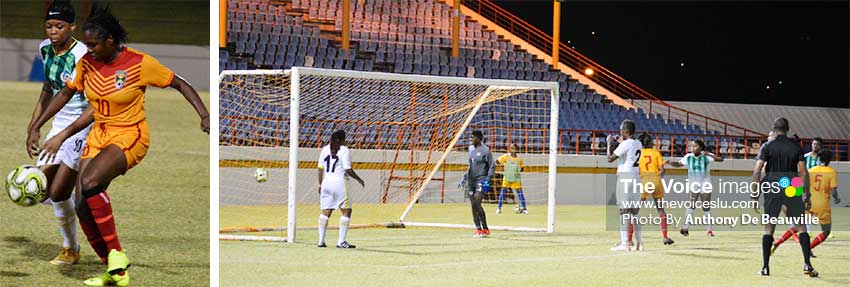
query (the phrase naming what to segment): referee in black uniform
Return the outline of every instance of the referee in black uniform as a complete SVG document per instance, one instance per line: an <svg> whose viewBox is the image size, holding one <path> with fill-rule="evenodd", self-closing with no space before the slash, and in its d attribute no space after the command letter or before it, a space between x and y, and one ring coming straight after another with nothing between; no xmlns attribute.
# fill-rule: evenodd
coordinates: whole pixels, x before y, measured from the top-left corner
<svg viewBox="0 0 850 287"><path fill-rule="evenodd" d="M781 178L786 177L790 180L794 177L800 177L804 183L804 193L802 197L797 196L791 197L786 196L783 189L771 192L763 191L764 197L764 212L772 218L778 218L783 205L786 207L786 217L802 218L802 214L810 205L809 178L803 155L803 151L800 145L787 137L789 126L787 119L779 118L774 121L773 131L776 135L775 139L765 144L761 149L757 158L757 163L753 172L753 181L755 185L759 185L763 182L772 183L778 182ZM799 242L801 246L805 265L802 271L811 277L817 277L818 273L814 269L810 262L811 251L810 246L810 238L806 228L806 224L796 224L799 231ZM763 276L769 276L769 266L770 250L774 240L773 236L776 224L764 224L765 233L762 239L763 267L759 273ZM762 168L765 168L765 177L761 177ZM757 200L758 193L753 194Z"/></svg>

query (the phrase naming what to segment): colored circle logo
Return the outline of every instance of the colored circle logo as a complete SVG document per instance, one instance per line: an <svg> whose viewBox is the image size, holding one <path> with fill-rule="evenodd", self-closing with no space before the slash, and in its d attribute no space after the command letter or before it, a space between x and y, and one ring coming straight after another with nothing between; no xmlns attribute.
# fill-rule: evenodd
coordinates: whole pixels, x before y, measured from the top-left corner
<svg viewBox="0 0 850 287"><path fill-rule="evenodd" d="M781 188L787 188L791 183L790 179L787 177L783 177L779 179L779 184Z"/></svg>
<svg viewBox="0 0 850 287"><path fill-rule="evenodd" d="M790 198L791 197L797 197L802 196L803 192L803 180L799 177L795 177L789 180L786 176L779 179L780 188L784 188L785 195Z"/></svg>
<svg viewBox="0 0 850 287"><path fill-rule="evenodd" d="M794 177L791 181L791 185L795 187L801 187L803 186L803 182L801 178L798 177Z"/></svg>
<svg viewBox="0 0 850 287"><path fill-rule="evenodd" d="M785 188L785 195L790 198L791 197L795 197L797 192L797 188L790 186L789 186Z"/></svg>

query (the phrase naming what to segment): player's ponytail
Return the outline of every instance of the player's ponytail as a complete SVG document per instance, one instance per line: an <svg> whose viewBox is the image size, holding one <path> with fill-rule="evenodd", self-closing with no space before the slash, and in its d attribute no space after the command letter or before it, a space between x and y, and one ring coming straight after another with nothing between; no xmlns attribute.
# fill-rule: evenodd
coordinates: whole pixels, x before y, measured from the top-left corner
<svg viewBox="0 0 850 287"><path fill-rule="evenodd" d="M119 47L127 42L127 33L121 25L118 20L111 12L109 6L98 2L95 2L92 6L89 16L83 28L84 32L90 31L95 33L100 40L104 40L111 37Z"/></svg>
<svg viewBox="0 0 850 287"><path fill-rule="evenodd" d="M346 136L344 131L342 130L336 130L331 136L330 146L331 154L333 158L337 158L337 153L345 139Z"/></svg>

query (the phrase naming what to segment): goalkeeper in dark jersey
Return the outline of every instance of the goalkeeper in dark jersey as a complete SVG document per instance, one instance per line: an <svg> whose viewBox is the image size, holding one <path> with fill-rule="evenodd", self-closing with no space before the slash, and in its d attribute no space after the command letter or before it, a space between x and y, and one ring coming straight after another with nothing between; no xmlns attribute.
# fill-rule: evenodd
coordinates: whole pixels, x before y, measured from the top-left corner
<svg viewBox="0 0 850 287"><path fill-rule="evenodd" d="M466 189L471 203L473 219L476 229L474 236L476 238L489 236L490 232L487 225L485 212L481 204L483 198L490 188L490 180L494 175L494 159L488 147L482 144L483 140L483 133L478 130L472 131L472 144L469 148L468 162L469 166L465 176L466 180Z"/></svg>

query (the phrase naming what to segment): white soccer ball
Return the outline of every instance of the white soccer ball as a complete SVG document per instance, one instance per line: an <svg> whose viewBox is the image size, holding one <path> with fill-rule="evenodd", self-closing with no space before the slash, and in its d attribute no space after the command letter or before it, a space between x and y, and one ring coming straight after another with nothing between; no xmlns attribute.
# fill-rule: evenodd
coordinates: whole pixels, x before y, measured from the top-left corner
<svg viewBox="0 0 850 287"><path fill-rule="evenodd" d="M519 206L517 206L514 210L514 212L518 214L522 213L522 208Z"/></svg>
<svg viewBox="0 0 850 287"><path fill-rule="evenodd" d="M5 185L8 196L11 200L17 204L23 206L32 206L47 199L47 179L43 172L37 167L29 165L22 165L11 171L7 176Z"/></svg>
<svg viewBox="0 0 850 287"><path fill-rule="evenodd" d="M268 178L268 174L266 170L262 168L258 168L254 171L254 175L253 175L256 181L261 183L265 182Z"/></svg>

